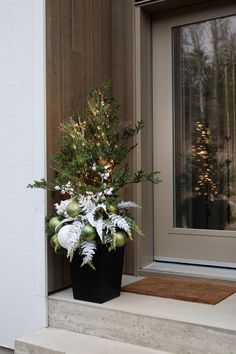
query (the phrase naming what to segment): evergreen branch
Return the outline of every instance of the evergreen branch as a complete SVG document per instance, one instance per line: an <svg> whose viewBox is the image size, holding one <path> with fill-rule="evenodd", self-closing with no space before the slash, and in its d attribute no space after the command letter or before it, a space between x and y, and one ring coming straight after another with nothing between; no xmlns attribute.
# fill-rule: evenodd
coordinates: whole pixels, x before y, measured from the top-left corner
<svg viewBox="0 0 236 354"><path fill-rule="evenodd" d="M29 184L28 183L27 188L36 188L49 189L49 185L43 177L42 179L38 181L37 180L33 180L35 181L31 184Z"/></svg>
<svg viewBox="0 0 236 354"><path fill-rule="evenodd" d="M161 181L160 176L160 172L158 171L153 171L149 173L144 172L143 170L140 170L136 172L133 178L129 183L139 183L144 181L148 181L153 183L154 184L159 184Z"/></svg>
<svg viewBox="0 0 236 354"><path fill-rule="evenodd" d="M130 138L138 134L140 130L144 127L144 123L141 119L141 121L137 121L139 122L133 127L135 128L132 128L126 127L124 130L122 138L126 139L129 138Z"/></svg>

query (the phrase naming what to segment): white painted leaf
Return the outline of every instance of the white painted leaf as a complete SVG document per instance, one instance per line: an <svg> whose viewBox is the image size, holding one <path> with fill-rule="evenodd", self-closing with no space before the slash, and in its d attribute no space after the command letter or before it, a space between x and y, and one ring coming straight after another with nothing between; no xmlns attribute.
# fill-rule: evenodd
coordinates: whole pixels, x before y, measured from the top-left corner
<svg viewBox="0 0 236 354"><path fill-rule="evenodd" d="M114 226L124 230L128 235L130 238L131 236L131 229L129 224L128 223L122 216L114 214L114 215L109 216Z"/></svg>
<svg viewBox="0 0 236 354"><path fill-rule="evenodd" d="M129 201L123 201L119 203L117 204L119 205L117 205L119 209L135 208L139 208L141 207L136 204L136 203Z"/></svg>
<svg viewBox="0 0 236 354"><path fill-rule="evenodd" d="M106 213L107 211L106 206L103 202L102 204L98 204L94 209L94 213L98 210L103 209Z"/></svg>
<svg viewBox="0 0 236 354"><path fill-rule="evenodd" d="M94 227L95 227L95 223L96 223L94 219L94 214L92 213L87 213L85 217L90 224Z"/></svg>
<svg viewBox="0 0 236 354"><path fill-rule="evenodd" d="M99 237L100 237L101 241L102 243L103 241L103 233L104 225L103 220L104 219L100 218L95 222L95 227Z"/></svg>
<svg viewBox="0 0 236 354"><path fill-rule="evenodd" d="M71 226L68 233L67 248L68 252L67 253L67 257L69 257L71 261L72 260L74 253L78 248L80 243L81 229L83 226L83 224L79 221L75 221Z"/></svg>
<svg viewBox="0 0 236 354"><path fill-rule="evenodd" d="M86 264L89 263L91 263L94 255L96 251L96 243L93 241L83 241L80 246L82 252L83 258L83 262L81 266L81 267Z"/></svg>
<svg viewBox="0 0 236 354"><path fill-rule="evenodd" d="M81 209L82 212L88 214L86 213L91 213L94 209L96 205L91 201L93 200L86 198L88 197L81 196L79 200L79 205Z"/></svg>

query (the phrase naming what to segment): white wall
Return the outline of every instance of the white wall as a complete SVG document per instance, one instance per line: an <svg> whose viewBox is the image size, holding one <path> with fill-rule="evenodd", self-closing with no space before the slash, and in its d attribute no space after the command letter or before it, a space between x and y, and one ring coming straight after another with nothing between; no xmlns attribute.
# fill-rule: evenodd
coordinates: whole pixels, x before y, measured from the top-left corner
<svg viewBox="0 0 236 354"><path fill-rule="evenodd" d="M45 173L45 70L44 19L44 0L0 0L0 345L13 347L15 338L24 335L29 334L35 330L46 325L46 250L44 232L45 196L44 191L26 189L26 184L34 179L44 177Z"/></svg>

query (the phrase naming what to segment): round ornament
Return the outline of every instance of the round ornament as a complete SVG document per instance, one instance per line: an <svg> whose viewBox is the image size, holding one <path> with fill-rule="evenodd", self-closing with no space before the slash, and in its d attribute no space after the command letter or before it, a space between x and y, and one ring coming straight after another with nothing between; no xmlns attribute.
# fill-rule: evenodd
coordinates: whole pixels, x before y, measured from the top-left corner
<svg viewBox="0 0 236 354"><path fill-rule="evenodd" d="M68 249L69 234L71 229L71 225L66 225L64 226L59 230L57 238L59 243L63 248Z"/></svg>
<svg viewBox="0 0 236 354"><path fill-rule="evenodd" d="M113 214L117 214L118 213L118 209L117 206L113 205L108 205L107 208L108 213Z"/></svg>
<svg viewBox="0 0 236 354"><path fill-rule="evenodd" d="M66 209L67 214L71 217L76 217L80 214L80 210L79 203L75 200L73 200L73 201L69 203Z"/></svg>
<svg viewBox="0 0 236 354"><path fill-rule="evenodd" d="M81 232L81 233L85 240L90 241L94 240L96 237L97 233L95 228L89 224L86 224L86 225L82 227Z"/></svg>
<svg viewBox="0 0 236 354"><path fill-rule="evenodd" d="M50 230L53 232L55 232L56 228L60 223L61 222L58 216L55 216L51 218L48 225L49 225Z"/></svg>
<svg viewBox="0 0 236 354"><path fill-rule="evenodd" d="M113 234L114 240L115 238L115 243L116 247L122 247L126 245L127 241L127 235L125 231L117 231L117 232Z"/></svg>

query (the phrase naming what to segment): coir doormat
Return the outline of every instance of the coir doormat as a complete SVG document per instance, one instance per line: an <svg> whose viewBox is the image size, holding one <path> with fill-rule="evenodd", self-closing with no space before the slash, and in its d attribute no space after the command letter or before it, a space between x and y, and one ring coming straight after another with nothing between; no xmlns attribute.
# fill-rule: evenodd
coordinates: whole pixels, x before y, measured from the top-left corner
<svg viewBox="0 0 236 354"><path fill-rule="evenodd" d="M125 286L122 289L122 291L146 295L168 298L176 299L186 301L202 303L215 305L229 296L236 292L236 286L232 285L227 285L215 283L211 283L182 279L162 277L149 277L138 281Z"/></svg>

